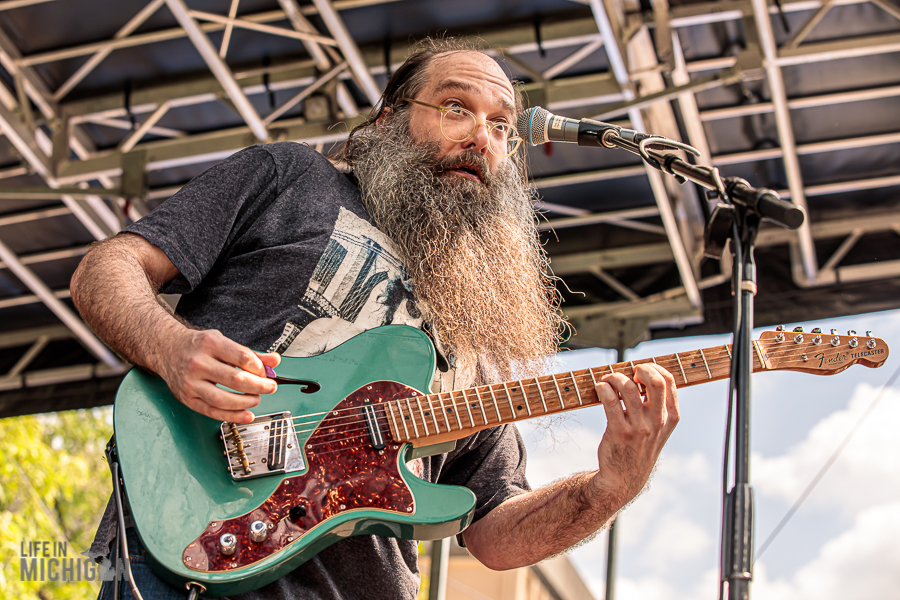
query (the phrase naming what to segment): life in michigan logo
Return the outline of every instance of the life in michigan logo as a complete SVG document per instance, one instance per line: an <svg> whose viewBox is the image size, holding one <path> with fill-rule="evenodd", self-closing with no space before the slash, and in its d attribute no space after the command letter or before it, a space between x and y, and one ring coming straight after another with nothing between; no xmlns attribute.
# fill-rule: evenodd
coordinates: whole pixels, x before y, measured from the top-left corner
<svg viewBox="0 0 900 600"><path fill-rule="evenodd" d="M68 582L91 581L114 581L116 574L109 557L102 557L99 563L95 559L99 558L86 551L77 557L68 555L68 545L64 542L44 541L20 541L20 581L53 581Z"/></svg>

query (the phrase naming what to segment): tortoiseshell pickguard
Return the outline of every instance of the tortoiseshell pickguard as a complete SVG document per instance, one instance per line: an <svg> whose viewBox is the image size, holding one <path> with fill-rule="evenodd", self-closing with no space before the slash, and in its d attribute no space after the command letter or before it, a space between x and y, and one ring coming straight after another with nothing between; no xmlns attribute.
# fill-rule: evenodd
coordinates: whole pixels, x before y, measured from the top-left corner
<svg viewBox="0 0 900 600"><path fill-rule="evenodd" d="M304 453L308 467L306 474L285 478L268 499L255 509L241 516L221 521L210 522L202 534L184 549L182 560L186 567L197 571L216 572L229 571L251 565L297 541L319 525L338 514L359 509L379 510L412 515L415 510L413 495L399 473L398 458L399 445L389 443L391 436L385 416L378 405L386 401L421 394L412 388L396 382L380 381L359 388L333 408L306 442ZM368 399L382 417L378 420L386 445L381 453L373 448L364 420L362 405ZM221 554L218 548L218 539L225 533L233 533L238 540L236 552L230 556ZM263 542L255 543L249 538L250 524L259 519L268 525L269 533ZM290 509L301 505L307 513L295 521L290 520Z"/></svg>

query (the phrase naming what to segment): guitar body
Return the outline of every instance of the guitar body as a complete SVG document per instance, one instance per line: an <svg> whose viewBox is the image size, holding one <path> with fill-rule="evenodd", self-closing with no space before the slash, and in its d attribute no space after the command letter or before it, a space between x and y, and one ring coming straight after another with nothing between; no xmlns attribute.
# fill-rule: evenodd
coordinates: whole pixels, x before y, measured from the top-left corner
<svg viewBox="0 0 900 600"><path fill-rule="evenodd" d="M278 369L278 377L315 382L317 390L284 383L253 410L257 416L273 414L272 431L281 423L294 423L295 438L279 434L290 452L301 449L292 472L267 474L265 457L251 462L252 476L238 480L240 461L226 459L222 423L196 413L174 399L164 380L135 368L122 383L115 402L114 419L117 451L131 515L152 565L159 575L179 588L188 582L203 584L209 597L246 592L278 579L336 541L354 535L381 535L407 539L440 539L461 532L471 521L476 497L466 488L431 484L416 477L406 463L413 457L410 444L394 444L384 418L379 425L383 441L379 450L362 408L430 389L436 359L430 340L419 330L404 326L387 326L368 331L317 357L283 359ZM222 536L231 533L237 550L229 554L220 547ZM264 539L250 539L251 525L266 529ZM247 448L266 442L266 437L246 435ZM280 418L285 411L290 412L291 420Z"/></svg>

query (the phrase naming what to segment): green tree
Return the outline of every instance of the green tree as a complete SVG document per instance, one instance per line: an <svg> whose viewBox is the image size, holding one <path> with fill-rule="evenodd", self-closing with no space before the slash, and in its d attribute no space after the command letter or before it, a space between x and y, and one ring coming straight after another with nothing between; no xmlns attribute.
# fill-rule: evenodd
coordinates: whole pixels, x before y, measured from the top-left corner
<svg viewBox="0 0 900 600"><path fill-rule="evenodd" d="M88 549L111 490L111 481L104 453L105 444L112 433L112 409L102 408L0 419L0 566L0 597L12 599L75 600L96 598L100 582L21 581L20 566L23 541L27 549L29 540L68 543L68 557L83 559L80 554Z"/></svg>

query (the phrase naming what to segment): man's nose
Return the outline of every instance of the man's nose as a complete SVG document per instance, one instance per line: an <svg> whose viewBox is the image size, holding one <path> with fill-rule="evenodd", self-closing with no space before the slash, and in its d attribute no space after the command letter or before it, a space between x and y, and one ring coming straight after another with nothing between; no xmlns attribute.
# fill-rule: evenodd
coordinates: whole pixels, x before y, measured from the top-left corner
<svg viewBox="0 0 900 600"><path fill-rule="evenodd" d="M471 148L483 154L489 152L490 135L488 123L482 121L477 124L473 137L464 144L466 148Z"/></svg>

